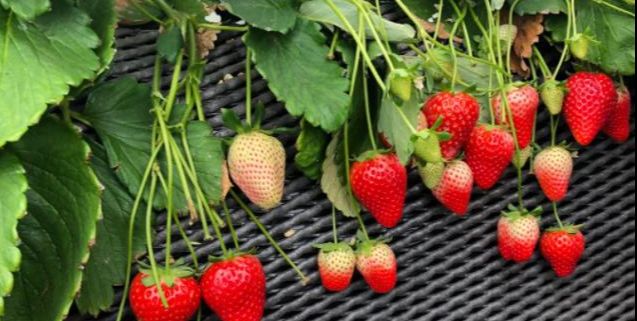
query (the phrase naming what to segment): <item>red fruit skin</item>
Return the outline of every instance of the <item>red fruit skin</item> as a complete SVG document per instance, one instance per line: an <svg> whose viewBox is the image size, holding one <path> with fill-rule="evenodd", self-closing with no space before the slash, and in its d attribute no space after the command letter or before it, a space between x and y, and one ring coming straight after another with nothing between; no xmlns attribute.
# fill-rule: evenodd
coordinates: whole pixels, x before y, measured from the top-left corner
<svg viewBox="0 0 637 321"><path fill-rule="evenodd" d="M477 186L484 190L491 189L500 179L506 169L510 164L515 152L515 145L514 140L511 134L505 130L497 127L491 128L485 125L479 125L473 130L466 148L466 161L473 173L474 179Z"/></svg>
<svg viewBox="0 0 637 321"><path fill-rule="evenodd" d="M610 114L617 102L617 93L612 79L607 74L584 72L578 72L570 77L566 84L568 91L565 101L564 110L565 119L574 137L579 144L583 146L590 145L608 121Z"/></svg>
<svg viewBox="0 0 637 321"><path fill-rule="evenodd" d="M356 266L356 257L353 251L322 252L319 255L318 260L319 272L323 287L330 292L341 292L345 290L350 286Z"/></svg>
<svg viewBox="0 0 637 321"><path fill-rule="evenodd" d="M129 297L131 308L134 314L139 321L187 321L191 319L198 310L201 300L201 295L198 283L193 277L181 279L176 279L172 287L162 283L162 289L167 300L168 308L164 308L162 303L156 286L147 287L141 282L147 275L143 273L138 273L132 282Z"/></svg>
<svg viewBox="0 0 637 321"><path fill-rule="evenodd" d="M438 186L433 189L434 196L447 208L459 216L464 216L467 212L472 193L472 189L474 181L472 172L469 166L464 161L453 161L447 165L444 171L443 176Z"/></svg>
<svg viewBox="0 0 637 321"><path fill-rule="evenodd" d="M359 253L357 259L357 268L367 283L374 292L380 294L386 294L392 291L395 287L397 283L397 262L393 250L386 244L379 243L372 248L368 253Z"/></svg>
<svg viewBox="0 0 637 321"><path fill-rule="evenodd" d="M603 130L604 133L618 143L623 143L627 141L630 136L630 121L632 105L631 93L625 88L618 89L618 101L612 109L608 120Z"/></svg>
<svg viewBox="0 0 637 321"><path fill-rule="evenodd" d="M558 202L563 200L567 195L573 170L573 160L571 154L565 149L561 147L551 147L539 153L536 158L534 164L534 172L543 191L547 198L553 202Z"/></svg>
<svg viewBox="0 0 637 321"><path fill-rule="evenodd" d="M513 261L517 263L521 263L529 261L532 257L540 237L540 226L537 218L531 215L527 215L513 220L502 215L498 223L498 245L501 256L507 261Z"/></svg>
<svg viewBox="0 0 637 321"><path fill-rule="evenodd" d="M437 131L446 132L452 135L451 140L441 143L441 147L443 156L446 160L452 160L458 156L462 151L467 142L472 131L478 120L480 111L480 106L477 100L469 94L463 93L440 92L429 99L424 106L422 110L426 117L428 124L435 124L439 117L443 119L442 124Z"/></svg>
<svg viewBox="0 0 637 321"><path fill-rule="evenodd" d="M263 268L258 258L251 255L245 255L212 264L201 278L201 287L204 300L209 308L213 310L222 321L258 321L262 319L265 305L266 280Z"/></svg>
<svg viewBox="0 0 637 321"><path fill-rule="evenodd" d="M379 154L372 158L364 161L356 162L352 165L350 177L353 193L360 202L371 214L377 221L381 225L387 228L392 228L396 226L402 218L407 186L407 172L395 154Z"/></svg>
<svg viewBox="0 0 637 321"><path fill-rule="evenodd" d="M529 85L524 86L513 90L508 93L507 98L512 115L520 150L530 146L533 134L533 129L537 113L540 103L540 99L539 94L535 88ZM501 105L502 98L500 94L493 98L493 104L496 115L496 123L509 125L509 117L505 112L503 116Z"/></svg>
<svg viewBox="0 0 637 321"><path fill-rule="evenodd" d="M541 251L543 256L547 260L558 277L563 278L567 277L574 273L578 263L584 253L586 241L584 235L579 231L575 234L568 233L567 231L548 231L542 236L541 243Z"/></svg>

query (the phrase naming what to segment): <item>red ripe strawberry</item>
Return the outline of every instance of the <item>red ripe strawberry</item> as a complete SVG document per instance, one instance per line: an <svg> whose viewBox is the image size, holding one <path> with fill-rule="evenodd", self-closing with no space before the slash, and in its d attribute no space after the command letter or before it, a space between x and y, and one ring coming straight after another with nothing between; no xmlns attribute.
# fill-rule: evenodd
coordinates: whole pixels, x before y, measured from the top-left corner
<svg viewBox="0 0 637 321"><path fill-rule="evenodd" d="M622 143L627 141L630 135L630 121L632 105L631 96L630 92L625 88L618 89L618 102L611 111L608 121L603 130L605 134L606 134L618 143Z"/></svg>
<svg viewBox="0 0 637 321"><path fill-rule="evenodd" d="M516 210L501 216L498 225L498 242L499 250L503 258L508 261L512 260L517 263L529 261L532 257L540 237L540 229L538 217L531 213L523 212Z"/></svg>
<svg viewBox="0 0 637 321"><path fill-rule="evenodd" d="M558 202L564 199L567 195L571 177L573 170L573 160L569 151L562 147L557 146L548 148L538 154L534 162L534 172L544 193L548 199L554 202Z"/></svg>
<svg viewBox="0 0 637 321"><path fill-rule="evenodd" d="M274 138L258 131L253 131L236 136L228 152L228 165L232 179L251 201L256 205L265 210L271 209L275 207L280 203L283 194L286 159L285 151L281 142Z"/></svg>
<svg viewBox="0 0 637 321"><path fill-rule="evenodd" d="M471 133L478 120L480 111L480 106L477 100L469 94L463 93L456 94L449 92L441 92L431 97L423 107L423 111L429 124L434 124L442 116L442 124L437 130L441 132L446 132L452 135L450 140L441 143L443 157L448 160L452 160L460 154L468 140Z"/></svg>
<svg viewBox="0 0 637 321"><path fill-rule="evenodd" d="M377 154L365 160L355 162L352 167L350 176L352 189L354 195L360 202L383 227L392 228L396 226L402 218L407 186L407 173L405 167L400 164L398 157L394 154Z"/></svg>
<svg viewBox="0 0 637 321"><path fill-rule="evenodd" d="M453 161L447 165L444 171L442 179L436 188L433 189L434 196L447 208L460 216L464 216L467 212L470 200L474 181L472 172L469 166L464 161Z"/></svg>
<svg viewBox="0 0 637 321"><path fill-rule="evenodd" d="M534 125L537 112L540 102L540 98L536 89L530 85L526 85L509 91L507 96L508 104L513 120L520 149L523 149L530 145L532 138ZM496 95L493 100L493 104L496 115L496 122L499 124L509 124L509 115L502 110L502 95Z"/></svg>
<svg viewBox="0 0 637 321"><path fill-rule="evenodd" d="M356 255L357 255L356 265L358 270L362 275L367 283L374 292L381 294L385 294L390 292L395 288L397 281L397 262L393 251L388 245L378 241L364 241L359 244Z"/></svg>
<svg viewBox="0 0 637 321"><path fill-rule="evenodd" d="M541 251L545 259L548 261L559 278L568 277L574 272L579 261L583 255L585 250L585 238L578 227L572 226L566 226L568 227L552 229L543 234L541 241Z"/></svg>
<svg viewBox="0 0 637 321"><path fill-rule="evenodd" d="M331 243L317 246L320 250L318 261L319 272L324 288L332 292L341 292L348 288L351 282L356 266L356 255L350 246L345 243Z"/></svg>
<svg viewBox="0 0 637 321"><path fill-rule="evenodd" d="M607 122L610 114L617 102L617 93L612 79L607 74L584 72L580 72L571 76L568 80L566 85L568 90L565 102L564 111L565 119L573 135L578 143L583 146L589 146Z"/></svg>
<svg viewBox="0 0 637 321"><path fill-rule="evenodd" d="M157 287L152 276L145 272L140 272L132 281L129 298L132 310L137 319L141 321L187 321L191 319L197 311L199 307L201 299L201 295L199 287L195 278L191 276L185 277L179 277L177 272L175 277L167 273L161 273L160 277L161 281L161 286L168 306L164 307Z"/></svg>
<svg viewBox="0 0 637 321"><path fill-rule="evenodd" d="M490 189L495 185L511 162L515 151L515 145L514 140L511 134L502 128L485 125L478 125L473 131L466 148L466 161L473 173L475 182L477 186L484 190Z"/></svg>
<svg viewBox="0 0 637 321"><path fill-rule="evenodd" d="M265 302L266 281L263 268L258 258L252 255L241 255L212 264L201 278L201 287L204 300L209 308L213 310L222 321L260 321L263 317Z"/></svg>

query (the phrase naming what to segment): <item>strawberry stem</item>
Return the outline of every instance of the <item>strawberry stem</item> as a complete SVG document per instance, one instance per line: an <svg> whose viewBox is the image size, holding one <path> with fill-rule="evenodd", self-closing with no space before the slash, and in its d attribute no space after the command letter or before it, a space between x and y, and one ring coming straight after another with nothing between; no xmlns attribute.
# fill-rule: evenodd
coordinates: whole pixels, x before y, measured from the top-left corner
<svg viewBox="0 0 637 321"><path fill-rule="evenodd" d="M514 39L511 37L509 37L507 45L508 47L506 61L507 74L512 76L512 68L511 64L512 52L512 48ZM515 0L513 4L511 4L511 6L509 10L509 19L508 21L509 25L514 25L514 17L515 9L521 0Z"/></svg>
<svg viewBox="0 0 637 321"><path fill-rule="evenodd" d="M240 206L246 213L253 222L261 231L264 236L276 250L292 268L298 275L304 285L308 283L308 279L305 275L295 263L291 260L287 254L274 239L265 227L256 216L248 206L241 199L232 188L230 191L230 193L233 198Z"/></svg>
<svg viewBox="0 0 637 321"><path fill-rule="evenodd" d="M203 23L199 23L197 27L211 30L224 31L246 32L250 29L246 26L227 26L215 24Z"/></svg>
<svg viewBox="0 0 637 321"><path fill-rule="evenodd" d="M366 120L368 131L368 133L373 150L377 152L378 148L376 141L376 138L374 134L374 128L372 122L371 111L369 97L369 93L368 84L365 78L363 76L363 84L364 104L365 108ZM364 73L365 68L361 71Z"/></svg>
<svg viewBox="0 0 637 321"><path fill-rule="evenodd" d="M240 246L237 234L235 229L233 225L231 215L226 203L223 199L222 204L226 218L226 222L229 228L235 248L238 251L240 248Z"/></svg>
<svg viewBox="0 0 637 321"><path fill-rule="evenodd" d="M334 243L338 243L339 242L337 226L337 222L336 211L334 206L332 206L332 221L333 235Z"/></svg>
<svg viewBox="0 0 637 321"><path fill-rule="evenodd" d="M152 236L152 230L153 202L157 187L157 177L156 173L159 169L156 165L155 167L151 179L148 202L146 210L145 229L147 250L151 269L151 273L161 301L164 308L168 308L168 303L161 285L162 281L160 279L154 252ZM170 251L167 248L167 253Z"/></svg>
<svg viewBox="0 0 637 321"><path fill-rule="evenodd" d="M558 207L557 202L552 202L553 213L558 224L561 230L562 229L564 228L564 225L562 221L558 212Z"/></svg>
<svg viewBox="0 0 637 321"><path fill-rule="evenodd" d="M336 49L338 45L339 39L339 32L340 31L336 30L333 35L329 50L327 55L328 59L333 60L335 59L335 55Z"/></svg>
<svg viewBox="0 0 637 321"><path fill-rule="evenodd" d="M438 39L440 30L441 30L442 21L444 6L444 0L439 0L438 6L437 19L436 23L433 37L434 39Z"/></svg>
<svg viewBox="0 0 637 321"><path fill-rule="evenodd" d="M388 51L383 41L380 37L377 30L376 31L376 26L371 19L367 11L364 6L360 2L360 0L353 0L354 5L358 8L359 13L363 18L366 22L370 29L373 37L380 49L381 53L386 61L390 71L393 71L395 68Z"/></svg>
<svg viewBox="0 0 637 321"><path fill-rule="evenodd" d="M252 64L252 51L250 47L246 46L245 74L246 82L246 96L245 100L246 108L246 122L250 127L252 124L252 78L251 74Z"/></svg>

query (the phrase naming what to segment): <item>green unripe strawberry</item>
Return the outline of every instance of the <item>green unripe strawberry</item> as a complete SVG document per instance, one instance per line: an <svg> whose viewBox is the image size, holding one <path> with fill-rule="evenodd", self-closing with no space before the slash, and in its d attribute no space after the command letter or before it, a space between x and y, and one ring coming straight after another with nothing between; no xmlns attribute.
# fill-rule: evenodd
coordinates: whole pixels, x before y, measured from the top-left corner
<svg viewBox="0 0 637 321"><path fill-rule="evenodd" d="M561 113L563 106L566 94L565 89L562 84L552 79L548 79L541 88L541 97L544 104L552 115L557 115Z"/></svg>
<svg viewBox="0 0 637 321"><path fill-rule="evenodd" d="M413 78L407 70L401 69L395 69L390 76L390 90L392 94L404 101L408 101L411 99L413 83Z"/></svg>
<svg viewBox="0 0 637 321"><path fill-rule="evenodd" d="M571 53L577 58L581 60L585 60L588 56L591 41L591 37L585 34L581 33L572 37L569 41Z"/></svg>
<svg viewBox="0 0 637 321"><path fill-rule="evenodd" d="M272 209L280 203L283 194L286 159L285 151L280 141L259 131L252 131L247 133L237 135L228 151L228 164L231 177L236 184L254 204L265 210Z"/></svg>
<svg viewBox="0 0 637 321"><path fill-rule="evenodd" d="M425 162L430 163L438 163L443 161L442 153L440 145L440 140L437 134L432 133L426 138L418 137L414 144L414 154L419 158Z"/></svg>
<svg viewBox="0 0 637 321"><path fill-rule="evenodd" d="M437 163L428 163L424 166L420 165L418 168L419 172L424 184L430 189L435 189L439 185L444 173L445 165L442 161Z"/></svg>

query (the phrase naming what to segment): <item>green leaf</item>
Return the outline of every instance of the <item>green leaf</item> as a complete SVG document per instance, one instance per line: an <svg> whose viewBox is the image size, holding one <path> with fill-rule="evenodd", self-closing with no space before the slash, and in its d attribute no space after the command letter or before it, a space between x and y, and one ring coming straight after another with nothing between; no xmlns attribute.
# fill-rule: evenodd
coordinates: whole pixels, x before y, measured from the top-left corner
<svg viewBox="0 0 637 321"><path fill-rule="evenodd" d="M30 189L27 193L28 201L28 214L20 222L18 227L21 243L19 247L23 257L19 272L15 274L15 286L11 296L6 299L6 310L5 321L60 321L65 318L80 286L82 275L82 266L88 259L89 247L95 236L96 222L100 214L100 195L99 182L88 164L90 150L75 130L60 121L47 117L31 130L18 142L8 147L21 161L26 171Z"/></svg>
<svg viewBox="0 0 637 321"><path fill-rule="evenodd" d="M31 20L44 13L50 9L51 5L49 0L0 0L0 4L6 9L13 11L16 15L23 19L27 20Z"/></svg>
<svg viewBox="0 0 637 321"><path fill-rule="evenodd" d="M417 128L420 111L421 103L415 96L408 102L404 102L403 106L397 106L392 97L387 96L383 99L379 113L378 130L386 135L389 142L394 146L396 153L402 164L407 164L414 150L414 145L411 139L412 133L410 128L402 117L397 109L400 108L408 119L413 128Z"/></svg>
<svg viewBox="0 0 637 321"><path fill-rule="evenodd" d="M519 15L551 14L557 14L568 11L566 1L562 0L544 0L540 1L536 0L522 0L518 2L515 8L515 12ZM517 0L507 0L512 6Z"/></svg>
<svg viewBox="0 0 637 321"><path fill-rule="evenodd" d="M587 60L592 63L598 65L608 73L620 73L624 75L635 75L635 18L598 3L593 0L580 0L576 6L576 12L579 32L587 32L595 41L590 44ZM546 23L548 30L552 32L553 40L561 42L566 41L566 16L550 16ZM606 0L611 4L629 11L634 12L634 7L627 7L622 1L614 0Z"/></svg>
<svg viewBox="0 0 637 321"><path fill-rule="evenodd" d="M503 7L506 1L507 0L491 0L491 7L495 10L501 10Z"/></svg>
<svg viewBox="0 0 637 321"><path fill-rule="evenodd" d="M295 165L300 170L309 178L316 180L321 176L322 165L325 158L325 152L328 142L328 136L324 131L305 122L301 122L301 126L302 130L296 142L297 153L295 157Z"/></svg>
<svg viewBox="0 0 637 321"><path fill-rule="evenodd" d="M325 0L312 0L303 3L300 9L300 15L305 18L314 21L339 27L341 29L346 30L345 26L341 19L334 13ZM415 29L409 25L396 23L385 19L379 16L374 12L369 12L372 22L386 32L387 40L394 42L411 42L416 34ZM334 0L335 5L337 6L355 30L359 29L358 9L354 4L346 0ZM371 35L371 28L367 27L367 35Z"/></svg>
<svg viewBox="0 0 637 321"><path fill-rule="evenodd" d="M188 124L187 131L188 144L193 160L194 165L199 183L204 193L209 201L216 202L221 201L221 183L222 169L224 158L223 143L219 138L214 137L213 130L207 122L199 121L193 121Z"/></svg>
<svg viewBox="0 0 637 321"><path fill-rule="evenodd" d="M90 141L92 152L91 165L104 189L102 196L102 204L103 218L97 224L96 244L92 247L89 260L84 270L81 288L76 300L77 306L83 314L87 313L96 316L100 311L104 311L113 305L114 298L113 285L122 285L126 277L129 221L134 201L128 190L119 180L110 167L104 147L95 142ZM145 239L144 216L139 214L135 221L132 247L135 258L145 250Z"/></svg>
<svg viewBox="0 0 637 321"><path fill-rule="evenodd" d="M360 206L351 193L346 183L346 180L339 175L340 169L343 165L342 163L338 161L336 156L337 152L337 147L340 146L340 135L335 135L327 147L325 159L322 167L323 173L321 180L321 188L335 207L348 217L355 217L360 211Z"/></svg>
<svg viewBox="0 0 637 321"><path fill-rule="evenodd" d="M419 17L424 20L428 20L434 16L439 11L436 7L438 3L437 1L408 0L403 0L403 2L413 13Z"/></svg>
<svg viewBox="0 0 637 321"><path fill-rule="evenodd" d="M268 80L269 87L279 100L284 102L288 111L295 116L304 116L313 126L319 126L329 133L336 130L343 124L347 117L349 98L345 93L348 88L348 81L342 77L344 71L337 63L327 60L328 49L325 45L325 37L319 32L317 24L301 21L287 34L251 29L243 40L253 50L256 67L264 78Z"/></svg>
<svg viewBox="0 0 637 321"><path fill-rule="evenodd" d="M230 12L244 20L253 26L268 31L273 31L285 33L294 27L297 15L296 10L295 0L252 0L248 1L244 0L221 0L221 2Z"/></svg>
<svg viewBox="0 0 637 321"><path fill-rule="evenodd" d="M0 9L0 63L0 92L3 97L0 102L0 147L8 141L15 141L32 125L37 122L44 112L48 104L60 103L71 87L81 84L83 80L93 77L95 72L100 66L99 59L92 49L98 46L99 40L88 26L90 18L80 10L70 6L64 0L54 1L53 11L39 17L32 22L21 21L8 12Z"/></svg>
<svg viewBox="0 0 637 321"><path fill-rule="evenodd" d="M137 193L140 187L142 177L151 153L152 126L153 120L150 110L152 105L151 96L151 90L149 86L138 84L133 78L123 78L119 80L105 83L95 88L89 96L83 116L89 121L100 137L106 150L111 168L115 169L117 175L133 195Z"/></svg>
<svg viewBox="0 0 637 321"><path fill-rule="evenodd" d="M457 57L458 68L457 81L461 88L466 89L474 86L483 91L491 92L497 89L497 81L495 77L497 71L495 67L482 61L474 60L464 57ZM451 76L443 71L453 72L454 61L450 52L440 49L431 49L430 61L425 62L425 69L427 74L442 74L447 80L451 80ZM493 74L493 80L490 85L489 76Z"/></svg>
<svg viewBox="0 0 637 321"><path fill-rule="evenodd" d="M176 24L170 27L158 37L157 44L157 50L160 55L169 62L174 64L176 61L179 53L183 47L183 40L180 28Z"/></svg>
<svg viewBox="0 0 637 321"><path fill-rule="evenodd" d="M0 224L0 255L0 316L4 315L4 302L3 297L9 294L13 288L14 280L12 272L17 271L20 264L21 254L17 246L18 242L18 237L17 230L18 220L26 214L27 202L25 193L27 189L27 182L24 169L17 158L12 154L5 151L0 151L0 192L0 220L3 224Z"/></svg>
<svg viewBox="0 0 637 321"><path fill-rule="evenodd" d="M102 71L108 68L114 57L115 53L115 30L117 26L117 14L115 11L115 0L81 0L78 4L80 8L84 10L91 18L91 27L101 40L100 46L94 49L101 61Z"/></svg>

